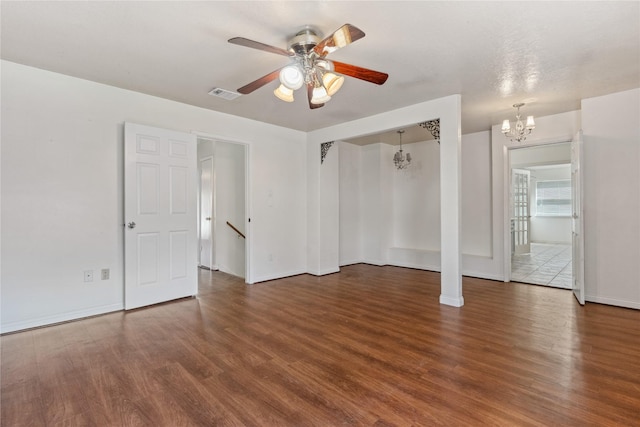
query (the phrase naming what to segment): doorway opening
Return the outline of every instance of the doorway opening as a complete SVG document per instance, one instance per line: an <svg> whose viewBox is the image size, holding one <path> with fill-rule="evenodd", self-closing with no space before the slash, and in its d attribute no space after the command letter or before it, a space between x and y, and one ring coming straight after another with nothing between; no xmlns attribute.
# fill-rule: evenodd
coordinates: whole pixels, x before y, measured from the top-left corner
<svg viewBox="0 0 640 427"><path fill-rule="evenodd" d="M248 282L249 263L248 256L248 227L247 176L248 148L246 144L224 141L214 138L198 136L199 207L198 224L199 264L200 268L220 271L243 278Z"/></svg>
<svg viewBox="0 0 640 427"><path fill-rule="evenodd" d="M511 246L510 251L511 281L569 289L573 287L572 214L572 196L571 141L540 145L509 148L510 189L510 216Z"/></svg>

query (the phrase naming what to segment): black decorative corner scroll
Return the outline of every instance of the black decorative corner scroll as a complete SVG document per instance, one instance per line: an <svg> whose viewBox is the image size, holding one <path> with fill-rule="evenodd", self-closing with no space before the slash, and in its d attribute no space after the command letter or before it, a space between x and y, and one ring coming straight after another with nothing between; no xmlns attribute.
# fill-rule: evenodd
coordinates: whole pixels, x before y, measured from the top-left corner
<svg viewBox="0 0 640 427"><path fill-rule="evenodd" d="M437 142L440 143L440 120L439 118L437 119L431 120L420 123L418 125L428 130L432 135Z"/></svg>
<svg viewBox="0 0 640 427"><path fill-rule="evenodd" d="M334 141L329 141L331 142L326 142L321 144L321 164L323 163L326 156L329 150L334 143Z"/></svg>

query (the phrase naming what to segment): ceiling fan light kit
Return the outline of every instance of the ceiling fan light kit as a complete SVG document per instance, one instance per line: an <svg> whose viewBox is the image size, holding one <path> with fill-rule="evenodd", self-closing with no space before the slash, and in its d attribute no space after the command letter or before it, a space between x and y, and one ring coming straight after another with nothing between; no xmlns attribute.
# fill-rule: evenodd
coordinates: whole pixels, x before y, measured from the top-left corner
<svg viewBox="0 0 640 427"><path fill-rule="evenodd" d="M282 84L288 88L292 90L296 90L303 86L304 80L304 76L299 68L293 65L283 67L280 72L279 77Z"/></svg>
<svg viewBox="0 0 640 427"><path fill-rule="evenodd" d="M293 102L294 100L293 94L293 90L287 87L283 84L280 84L278 88L274 91L274 95L280 99L286 102Z"/></svg>
<svg viewBox="0 0 640 427"><path fill-rule="evenodd" d="M365 36L364 32L350 24L346 24L321 41L314 29L308 26L301 30L290 40L288 50L281 49L241 37L235 37L228 40L230 43L278 54L292 58L293 62L238 89L240 94L248 94L276 79L280 80L280 85L273 91L276 97L286 102L294 102L293 93L306 84L309 107L313 109L321 107L335 95L344 83L344 75L381 85L387 80L388 74L348 64L331 61L325 58L329 54Z"/></svg>
<svg viewBox="0 0 640 427"><path fill-rule="evenodd" d="M323 104L327 102L332 98L328 95L327 91L324 86L320 85L318 85L313 88L312 97L310 101L313 104Z"/></svg>

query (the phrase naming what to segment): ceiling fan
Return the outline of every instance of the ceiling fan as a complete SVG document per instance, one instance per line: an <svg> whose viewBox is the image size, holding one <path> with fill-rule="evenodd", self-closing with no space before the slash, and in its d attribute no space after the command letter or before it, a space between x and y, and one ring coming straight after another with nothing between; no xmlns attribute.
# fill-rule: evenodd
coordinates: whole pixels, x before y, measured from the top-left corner
<svg viewBox="0 0 640 427"><path fill-rule="evenodd" d="M288 50L283 49L241 37L235 37L228 40L229 43L265 51L289 57L293 62L262 77L238 89L239 93L246 95L279 78L281 83L279 87L274 91L275 96L287 102L293 102L293 92L306 84L309 107L313 109L321 107L337 92L344 82L344 75L381 85L387 80L388 74L336 61L326 59L327 55L364 37L365 33L353 25L345 24L329 36L321 40L316 31L308 26L298 32L289 42Z"/></svg>

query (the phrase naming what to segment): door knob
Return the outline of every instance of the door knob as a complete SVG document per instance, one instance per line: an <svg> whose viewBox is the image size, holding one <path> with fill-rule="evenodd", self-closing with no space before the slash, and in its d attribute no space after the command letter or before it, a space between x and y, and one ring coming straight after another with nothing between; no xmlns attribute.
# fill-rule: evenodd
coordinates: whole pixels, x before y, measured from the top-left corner
<svg viewBox="0 0 640 427"><path fill-rule="evenodd" d="M136 227L136 223L134 222L129 222L127 225L128 228L132 229Z"/></svg>
<svg viewBox="0 0 640 427"><path fill-rule="evenodd" d="M207 221L211 221L211 217L207 217L205 218Z"/></svg>

